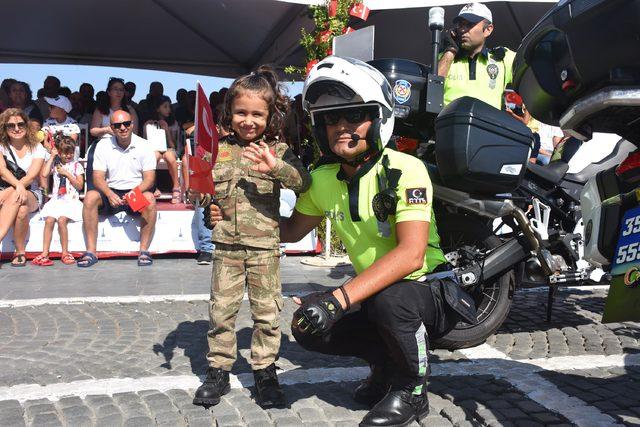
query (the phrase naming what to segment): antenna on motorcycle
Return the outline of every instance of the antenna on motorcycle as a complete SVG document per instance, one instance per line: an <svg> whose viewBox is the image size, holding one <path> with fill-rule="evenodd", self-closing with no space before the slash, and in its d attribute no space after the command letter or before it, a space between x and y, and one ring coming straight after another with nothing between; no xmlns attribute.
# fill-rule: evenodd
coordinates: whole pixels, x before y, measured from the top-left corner
<svg viewBox="0 0 640 427"><path fill-rule="evenodd" d="M441 7L433 7L429 9L428 16L428 24L432 37L432 74L437 75L438 71L438 57L441 40L441 32L444 27L444 16L445 10Z"/></svg>
<svg viewBox="0 0 640 427"><path fill-rule="evenodd" d="M424 112L435 115L439 114L443 107L444 91L444 77L438 75L438 63L439 49L441 42L441 33L444 27L444 9L441 7L431 7L428 13L428 25L431 32L432 48L432 58L431 71L428 75L425 90Z"/></svg>

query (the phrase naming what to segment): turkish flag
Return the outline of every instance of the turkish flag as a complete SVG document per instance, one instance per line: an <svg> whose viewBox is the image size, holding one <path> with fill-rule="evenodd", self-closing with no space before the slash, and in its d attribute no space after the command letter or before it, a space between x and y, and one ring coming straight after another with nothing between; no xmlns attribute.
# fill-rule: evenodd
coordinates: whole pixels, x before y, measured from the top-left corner
<svg viewBox="0 0 640 427"><path fill-rule="evenodd" d="M145 208L150 205L150 203L143 194L139 186L136 187L124 195L124 198L134 212L140 212Z"/></svg>
<svg viewBox="0 0 640 427"><path fill-rule="evenodd" d="M349 12L350 15L365 21L368 19L368 14L369 16L370 9L362 3L355 3L351 8Z"/></svg>
<svg viewBox="0 0 640 427"><path fill-rule="evenodd" d="M189 173L189 188L197 191L203 194L215 194L215 188L212 175L212 165L201 157L191 155L187 154Z"/></svg>
<svg viewBox="0 0 640 427"><path fill-rule="evenodd" d="M196 113L195 118L195 139L196 145L201 147L208 152L212 153L212 158L215 159L217 155L218 147L218 133L213 118L213 113L206 94L199 81L197 83Z"/></svg>

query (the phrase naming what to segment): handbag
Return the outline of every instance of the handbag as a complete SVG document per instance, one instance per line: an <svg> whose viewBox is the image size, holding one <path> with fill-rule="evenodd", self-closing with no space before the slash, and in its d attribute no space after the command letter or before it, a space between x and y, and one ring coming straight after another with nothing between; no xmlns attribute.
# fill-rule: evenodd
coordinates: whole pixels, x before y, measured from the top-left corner
<svg viewBox="0 0 640 427"><path fill-rule="evenodd" d="M15 178L19 180L25 177L26 173L17 163L17 161L13 153L9 147L9 152L13 160L13 161L9 160L6 155L3 155L7 169L12 173ZM0 177L0 187L8 187L13 185L8 183Z"/></svg>

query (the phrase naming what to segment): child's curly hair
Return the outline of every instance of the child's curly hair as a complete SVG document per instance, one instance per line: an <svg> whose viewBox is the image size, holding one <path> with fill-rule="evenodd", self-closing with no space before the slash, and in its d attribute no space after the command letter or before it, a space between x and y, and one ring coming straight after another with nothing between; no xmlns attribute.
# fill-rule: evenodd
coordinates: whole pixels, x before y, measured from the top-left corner
<svg viewBox="0 0 640 427"><path fill-rule="evenodd" d="M288 114L290 104L289 99L280 87L276 72L271 67L263 65L258 68L255 72L238 78L233 82L226 94L224 100L221 121L221 125L227 129L231 129L231 121L232 115L231 108L233 100L238 96L247 91L251 91L260 95L269 107L269 115L266 128L264 134L269 141L277 138L284 142L284 135L283 131L285 120Z"/></svg>
<svg viewBox="0 0 640 427"><path fill-rule="evenodd" d="M61 132L57 132L53 137L56 150L60 153L69 153L75 151L76 144L74 140L69 136L65 135Z"/></svg>

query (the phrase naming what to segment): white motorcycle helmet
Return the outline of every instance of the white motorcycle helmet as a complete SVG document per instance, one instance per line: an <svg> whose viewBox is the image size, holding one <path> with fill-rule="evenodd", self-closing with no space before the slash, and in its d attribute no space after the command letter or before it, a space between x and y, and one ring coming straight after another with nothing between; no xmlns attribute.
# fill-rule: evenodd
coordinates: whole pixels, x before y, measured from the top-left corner
<svg viewBox="0 0 640 427"><path fill-rule="evenodd" d="M381 151L387 144L392 134L394 125L392 88L382 73L373 67L359 60L345 57L330 56L325 58L314 66L309 73L305 81L302 93L302 99L305 110L310 114L314 136L319 147L325 158L337 161L344 161L332 153L329 146L322 114L334 110L349 108L370 107L373 123L366 137L369 148L362 158L371 153Z"/></svg>

